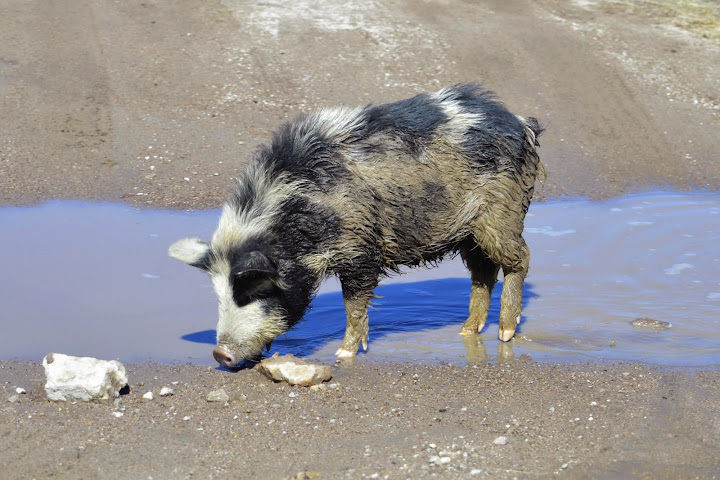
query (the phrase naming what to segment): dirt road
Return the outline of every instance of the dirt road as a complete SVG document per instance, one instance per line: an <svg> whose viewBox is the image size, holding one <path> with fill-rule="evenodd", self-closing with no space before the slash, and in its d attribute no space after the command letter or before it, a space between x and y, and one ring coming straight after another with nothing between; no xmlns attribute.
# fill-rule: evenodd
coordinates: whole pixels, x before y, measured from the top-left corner
<svg viewBox="0 0 720 480"><path fill-rule="evenodd" d="M15 1L0 6L5 23L0 33L0 200L5 205L25 204L58 197L94 200L120 200L140 206L182 208L218 207L235 172L276 126L302 111L339 104L354 105L395 100L461 81L479 81L497 92L515 112L540 118L547 126L541 155L549 167L550 179L538 196L585 195L596 198L661 187L716 189L720 183L720 157L717 153L717 128L720 115L720 45L676 26L652 10L626 13L621 2L506 1L463 2L365 1L325 2L306 0L291 3L242 1L114 2L99 0Z"/></svg>
<svg viewBox="0 0 720 480"><path fill-rule="evenodd" d="M479 81L497 92L516 113L537 116L547 125L540 152L550 175L538 198L578 195L600 198L656 188L720 188L719 128L720 122L720 47L717 42L717 3L598 1L523 0L466 2L459 0L244 1L240 0L111 2L106 0L11 1L0 4L0 205L25 205L53 198L122 201L139 207L202 208L219 206L235 172L277 125L303 111L327 105L381 103L463 81ZM654 368L635 364L542 365L524 357L506 364L475 366L360 365L334 369L336 388L315 392L273 384L252 371L231 373L195 366L129 365L131 392L115 404L57 404L46 401L40 362L0 361L0 477L5 478L533 478L717 478L720 474L720 372L716 366L691 371ZM145 402L142 393L172 384L176 395ZM221 387L232 397L228 404L207 403L205 396ZM703 22L691 20L700 4Z"/></svg>

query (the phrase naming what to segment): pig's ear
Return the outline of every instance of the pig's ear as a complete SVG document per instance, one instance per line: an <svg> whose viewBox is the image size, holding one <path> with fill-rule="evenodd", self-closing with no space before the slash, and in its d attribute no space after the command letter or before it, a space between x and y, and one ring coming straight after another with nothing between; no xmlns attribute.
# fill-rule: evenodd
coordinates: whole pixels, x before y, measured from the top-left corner
<svg viewBox="0 0 720 480"><path fill-rule="evenodd" d="M238 278L264 278L272 280L277 279L278 273L276 268L266 255L258 251L251 251L241 256L232 267L231 276Z"/></svg>
<svg viewBox="0 0 720 480"><path fill-rule="evenodd" d="M176 242L170 246L169 251L170 256L187 264L206 270L207 268L207 259L210 248L209 244L197 238L186 238Z"/></svg>

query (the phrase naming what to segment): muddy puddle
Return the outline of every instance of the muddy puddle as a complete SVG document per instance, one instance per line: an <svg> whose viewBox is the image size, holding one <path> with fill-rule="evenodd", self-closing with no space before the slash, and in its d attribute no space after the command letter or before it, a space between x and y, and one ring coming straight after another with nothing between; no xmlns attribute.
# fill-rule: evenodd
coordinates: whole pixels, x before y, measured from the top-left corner
<svg viewBox="0 0 720 480"><path fill-rule="evenodd" d="M630 196L603 202L569 200L533 205L526 223L526 238L532 250L531 272L525 286L523 317L517 339L505 345L497 340L500 282L497 286L488 324L480 336L462 337L457 333L467 314L470 283L459 259L448 261L434 269L413 271L387 280L376 292L380 297L370 315L370 350L360 358L430 363L445 362L457 364L503 361L526 354L539 361L637 361L662 365L695 366L720 364L720 193L660 193ZM216 302L207 276L167 257L170 243L183 236L211 236L219 212L139 211L123 205L55 201L41 206L0 209L0 358L40 360L48 351L117 359L130 363L139 361L214 363L210 354L215 334ZM337 281L325 282L304 322L274 342L272 350L331 361L344 333L344 310ZM648 318L672 324L666 329L640 328L631 324L636 318Z"/></svg>

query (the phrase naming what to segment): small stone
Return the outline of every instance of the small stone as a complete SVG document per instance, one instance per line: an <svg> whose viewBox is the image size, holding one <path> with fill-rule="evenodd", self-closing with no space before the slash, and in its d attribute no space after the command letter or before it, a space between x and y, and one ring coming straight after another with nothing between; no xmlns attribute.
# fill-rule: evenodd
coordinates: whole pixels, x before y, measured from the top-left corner
<svg viewBox="0 0 720 480"><path fill-rule="evenodd" d="M15 394L8 398L8 402L12 403L16 403L20 401L19 395Z"/></svg>
<svg viewBox="0 0 720 480"><path fill-rule="evenodd" d="M295 392L290 392L288 396L291 398L294 398L298 396L299 395Z"/></svg>
<svg viewBox="0 0 720 480"><path fill-rule="evenodd" d="M229 396L223 389L219 389L209 393L206 398L208 402L220 402L225 403L229 401Z"/></svg>
<svg viewBox="0 0 720 480"><path fill-rule="evenodd" d="M508 441L507 437L503 436L498 436L493 442L493 444L498 445L505 445L509 442Z"/></svg>
<svg viewBox="0 0 720 480"><path fill-rule="evenodd" d="M322 365L316 365L304 360L297 358L291 354L281 356L277 353L271 357L263 360L255 367L258 371L272 380L279 382L284 381L291 385L308 386L320 384L331 379L332 375L332 371L330 367Z"/></svg>
<svg viewBox="0 0 720 480"><path fill-rule="evenodd" d="M26 394L26 390L24 388L18 387L16 389L16 393L19 394Z"/></svg>
<svg viewBox="0 0 720 480"><path fill-rule="evenodd" d="M648 329L657 331L668 330L672 325L671 323L663 321L650 318L643 317L641 318L637 318L632 321L632 326L638 328Z"/></svg>
<svg viewBox="0 0 720 480"><path fill-rule="evenodd" d="M174 391L172 388L166 387L162 387L159 393L160 396L170 396L174 395Z"/></svg>
<svg viewBox="0 0 720 480"><path fill-rule="evenodd" d="M119 418L125 415L124 414L123 412L114 412L111 414L117 418Z"/></svg>
<svg viewBox="0 0 720 480"><path fill-rule="evenodd" d="M188 421L192 418L189 416L184 416L183 419L183 421Z"/></svg>
<svg viewBox="0 0 720 480"><path fill-rule="evenodd" d="M149 400L153 400L154 398L153 392L152 391L148 391L141 397L144 399Z"/></svg>
<svg viewBox="0 0 720 480"><path fill-rule="evenodd" d="M313 385L309 387L309 390L313 392L315 392L325 390L328 388L326 384L319 384L317 385Z"/></svg>

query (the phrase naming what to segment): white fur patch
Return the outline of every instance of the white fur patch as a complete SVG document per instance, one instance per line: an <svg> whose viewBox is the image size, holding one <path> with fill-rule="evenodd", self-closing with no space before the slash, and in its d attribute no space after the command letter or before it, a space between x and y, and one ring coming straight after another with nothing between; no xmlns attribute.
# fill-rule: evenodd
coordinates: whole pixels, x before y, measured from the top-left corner
<svg viewBox="0 0 720 480"><path fill-rule="evenodd" d="M197 238L186 238L178 241L171 245L168 252L171 257L191 265L196 263L203 259L209 250L209 245L205 242Z"/></svg>
<svg viewBox="0 0 720 480"><path fill-rule="evenodd" d="M223 208L218 227L215 232L212 241L213 250L222 252L228 250L235 245L239 245L247 239L265 233L272 226L273 218L279 211L284 200L302 189L303 181L290 181L286 176L281 175L272 180L270 175L261 168L254 165L249 177L244 180L252 183L256 190L255 198L250 207L244 210L237 211L228 203Z"/></svg>
<svg viewBox="0 0 720 480"><path fill-rule="evenodd" d="M445 124L439 126L438 129L441 133L451 138L454 143L461 144L464 136L471 127L478 124L482 120L483 115L479 113L473 113L465 111L459 103L451 97L457 94L451 86L429 95L430 97L438 101L440 107L448 120Z"/></svg>
<svg viewBox="0 0 720 480"><path fill-rule="evenodd" d="M218 345L225 347L236 355L241 352L235 352L237 346L246 344L257 338L262 330L262 326L267 316L264 311L262 301L254 301L242 307L238 307L234 302L232 287L229 282L229 275L225 272L212 274L211 280L219 302L219 318L217 327ZM231 339L235 345L225 345L219 340L226 337Z"/></svg>
<svg viewBox="0 0 720 480"><path fill-rule="evenodd" d="M315 135L320 134L340 142L346 139L360 125L362 118L363 107L352 108L340 107L328 108L312 113L307 120L310 127L308 131ZM308 141L300 137L297 141L304 142Z"/></svg>

